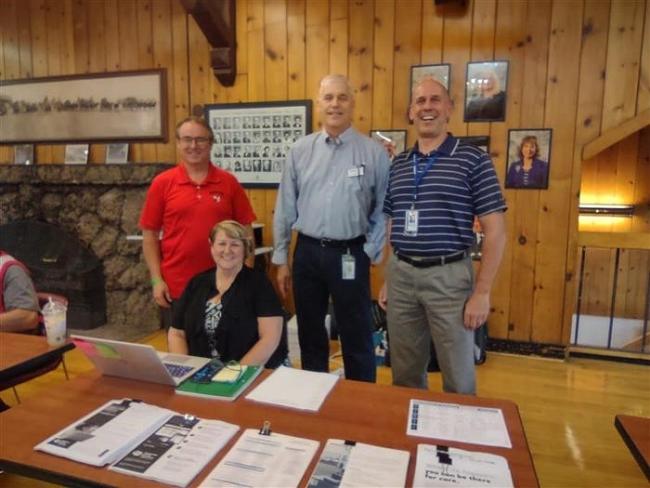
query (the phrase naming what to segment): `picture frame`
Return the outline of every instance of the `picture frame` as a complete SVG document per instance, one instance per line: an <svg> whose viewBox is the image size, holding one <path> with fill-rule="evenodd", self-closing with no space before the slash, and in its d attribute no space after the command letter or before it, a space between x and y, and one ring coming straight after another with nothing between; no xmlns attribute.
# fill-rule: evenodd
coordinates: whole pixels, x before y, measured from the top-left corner
<svg viewBox="0 0 650 488"><path fill-rule="evenodd" d="M105 164L124 164L128 162L129 147L129 143L112 143L106 145L106 151Z"/></svg>
<svg viewBox="0 0 650 488"><path fill-rule="evenodd" d="M490 146L490 136L460 136L456 138L463 142L477 147L481 149L488 154L490 154L489 150Z"/></svg>
<svg viewBox="0 0 650 488"><path fill-rule="evenodd" d="M413 89L418 82L423 78L427 76L431 76L438 81L449 91L449 87L451 86L451 65L447 63L440 64L416 65L411 65L410 88L409 100L410 100Z"/></svg>
<svg viewBox="0 0 650 488"><path fill-rule="evenodd" d="M384 137L390 139L395 145L395 155L399 154L407 148L407 130L383 129L374 129L369 132L370 137L383 145L385 141Z"/></svg>
<svg viewBox="0 0 650 488"><path fill-rule="evenodd" d="M288 151L295 141L311 132L312 100L293 100L288 101L248 103L210 104L204 106L204 117L214 132L215 142L211 150L211 160L216 166L233 173L244 187L255 188L275 188L279 185Z"/></svg>
<svg viewBox="0 0 650 488"><path fill-rule="evenodd" d="M64 160L65 164L78 165L87 164L89 152L89 144L68 144L65 148L65 153Z"/></svg>
<svg viewBox="0 0 650 488"><path fill-rule="evenodd" d="M505 188L518 189L547 189L549 184L550 162L552 143L552 129L536 128L538 129L510 129L508 136L508 153L506 171Z"/></svg>
<svg viewBox="0 0 650 488"><path fill-rule="evenodd" d="M21 144L14 146L14 164L21 165L30 165L35 164L34 155L34 144Z"/></svg>
<svg viewBox="0 0 650 488"><path fill-rule="evenodd" d="M467 62L464 122L493 122L504 121L506 117L508 72L509 66L508 61L485 61L481 62Z"/></svg>
<svg viewBox="0 0 650 488"><path fill-rule="evenodd" d="M62 76L0 81L0 124L3 129L0 133L0 144L105 142L116 141L167 141L167 94L166 69L157 69Z"/></svg>

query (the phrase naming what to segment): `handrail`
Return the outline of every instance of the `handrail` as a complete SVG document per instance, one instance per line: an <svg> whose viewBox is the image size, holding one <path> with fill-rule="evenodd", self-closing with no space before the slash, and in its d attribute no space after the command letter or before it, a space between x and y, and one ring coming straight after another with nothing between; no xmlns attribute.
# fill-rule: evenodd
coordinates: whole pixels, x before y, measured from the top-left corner
<svg viewBox="0 0 650 488"><path fill-rule="evenodd" d="M604 248L641 249L650 250L650 232L583 232L578 232L578 246L597 247Z"/></svg>

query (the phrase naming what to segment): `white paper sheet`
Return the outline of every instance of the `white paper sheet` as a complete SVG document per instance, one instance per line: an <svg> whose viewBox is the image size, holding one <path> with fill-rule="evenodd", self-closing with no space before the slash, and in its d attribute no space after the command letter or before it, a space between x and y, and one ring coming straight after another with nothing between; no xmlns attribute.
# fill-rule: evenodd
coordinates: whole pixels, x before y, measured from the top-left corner
<svg viewBox="0 0 650 488"><path fill-rule="evenodd" d="M329 439L323 451L319 461L309 482L309 488L332 488L337 486L343 488L364 488L368 487L379 488L396 488L405 485L408 466L410 456L408 451L398 450L360 443L352 443L335 439Z"/></svg>
<svg viewBox="0 0 650 488"><path fill-rule="evenodd" d="M119 472L182 487L189 485L194 478L234 435L240 429L237 425L215 420L203 420L190 416L174 415L164 425L109 469Z"/></svg>
<svg viewBox="0 0 650 488"><path fill-rule="evenodd" d="M412 399L410 403L407 427L407 434L417 436L499 447L512 447L503 415L501 409L425 401Z"/></svg>
<svg viewBox="0 0 650 488"><path fill-rule="evenodd" d="M511 475L506 458L496 455L451 448L440 448L440 446L419 444L418 447L413 487L420 488L447 487L471 488L482 487L509 488L513 487Z"/></svg>
<svg viewBox="0 0 650 488"><path fill-rule="evenodd" d="M317 441L278 434L263 435L254 429L247 429L226 455L201 484L201 488L216 487L244 486L259 487L281 487L288 488L298 486L319 445Z"/></svg>
<svg viewBox="0 0 650 488"><path fill-rule="evenodd" d="M247 399L269 404L311 411L318 411L327 396L336 383L339 377L333 374L308 371L281 366L277 369L250 393L245 397Z"/></svg>

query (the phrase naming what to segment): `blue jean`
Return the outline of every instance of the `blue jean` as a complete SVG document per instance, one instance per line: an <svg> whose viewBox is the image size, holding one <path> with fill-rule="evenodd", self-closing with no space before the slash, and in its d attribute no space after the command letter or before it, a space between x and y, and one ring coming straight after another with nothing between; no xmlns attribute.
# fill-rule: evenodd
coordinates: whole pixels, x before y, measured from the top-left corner
<svg viewBox="0 0 650 488"><path fill-rule="evenodd" d="M301 350L302 369L325 372L329 370L329 340L324 323L330 295L332 296L335 316L341 344L346 379L374 382L376 378L376 370L372 334L371 307L369 276L370 261L361 244L349 246L350 253L355 259L355 277L351 280L342 280L342 256L347 253L348 248L337 248L323 247L318 244L298 239L294 256L293 267L293 288L298 324L298 337Z"/></svg>

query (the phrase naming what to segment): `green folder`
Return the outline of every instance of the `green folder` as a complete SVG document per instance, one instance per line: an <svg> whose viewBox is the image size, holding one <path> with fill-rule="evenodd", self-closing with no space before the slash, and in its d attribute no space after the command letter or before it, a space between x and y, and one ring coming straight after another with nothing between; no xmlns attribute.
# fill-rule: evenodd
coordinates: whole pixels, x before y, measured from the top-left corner
<svg viewBox="0 0 650 488"><path fill-rule="evenodd" d="M201 383L193 381L191 377L179 385L176 389L175 393L203 398L231 401L235 400L255 379L263 370L263 366L254 366L248 365L246 369L238 380L232 383L219 382Z"/></svg>

